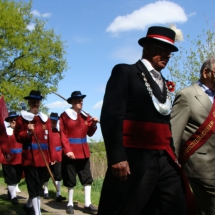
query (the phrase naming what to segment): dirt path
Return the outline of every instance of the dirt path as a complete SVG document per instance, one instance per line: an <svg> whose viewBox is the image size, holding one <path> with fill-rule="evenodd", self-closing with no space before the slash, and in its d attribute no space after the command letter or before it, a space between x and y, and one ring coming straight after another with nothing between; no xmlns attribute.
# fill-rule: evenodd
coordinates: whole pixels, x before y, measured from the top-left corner
<svg viewBox="0 0 215 215"><path fill-rule="evenodd" d="M45 213L49 212L52 215L67 215L66 211L67 202L57 202L53 199L46 200L42 198L41 199L41 203L42 213L47 212ZM74 202L74 215L87 215L87 213L84 213L84 206L79 204L76 202ZM27 201L28 195L26 192L22 192L17 194L20 203L23 204ZM0 194L4 196L4 199L7 199L7 191L5 187L5 186L0 185Z"/></svg>

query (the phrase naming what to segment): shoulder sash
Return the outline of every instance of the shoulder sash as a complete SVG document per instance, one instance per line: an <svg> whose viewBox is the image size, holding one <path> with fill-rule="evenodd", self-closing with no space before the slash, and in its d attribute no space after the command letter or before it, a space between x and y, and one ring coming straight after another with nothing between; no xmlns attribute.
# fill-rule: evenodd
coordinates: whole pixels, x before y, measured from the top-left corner
<svg viewBox="0 0 215 215"><path fill-rule="evenodd" d="M213 105L208 116L205 120L196 131L196 132L192 134L190 138L185 142L180 151L179 157L179 161L181 165L184 165L185 163L193 153L201 147L211 136L215 131L215 98L213 104Z"/></svg>

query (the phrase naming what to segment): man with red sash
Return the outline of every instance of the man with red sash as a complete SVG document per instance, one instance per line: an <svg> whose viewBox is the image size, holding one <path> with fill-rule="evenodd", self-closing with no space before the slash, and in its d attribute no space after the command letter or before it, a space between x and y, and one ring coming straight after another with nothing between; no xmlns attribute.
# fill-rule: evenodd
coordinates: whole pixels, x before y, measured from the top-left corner
<svg viewBox="0 0 215 215"><path fill-rule="evenodd" d="M97 209L91 204L91 185L93 181L90 168L90 162L89 158L90 156L90 152L89 147L87 141L87 135L92 136L95 132L97 128L96 123L97 125L98 120L96 117L92 117L85 113L82 109L83 104L83 100L87 95L82 95L80 91L74 91L71 95L71 97L67 99L67 103L72 104L72 107L65 110L60 116L60 134L62 145L63 150L62 169L62 174L63 182L64 186L68 187L68 202L66 212L68 214L74 214L73 205L73 198L74 188L76 185L76 175L78 174L79 179L81 183L84 187L85 200L84 207L85 212L90 213L96 213Z"/></svg>
<svg viewBox="0 0 215 215"><path fill-rule="evenodd" d="M174 154L170 129L170 118L171 104L170 97L165 80L161 74L161 70L165 68L173 52L179 51L174 44L175 32L169 28L158 26L149 27L146 37L142 38L138 41L139 45L143 47L143 52L142 59L132 65L124 64L119 64L114 67L107 84L103 104L101 115L101 128L106 148L108 163L108 167L104 181L97 215L155 215L159 214L172 215L187 215L185 195L182 184L179 167L177 164L177 160Z"/></svg>
<svg viewBox="0 0 215 215"><path fill-rule="evenodd" d="M179 161L183 167L193 191L200 215L214 215L215 213L215 158L215 104L214 100L215 92L215 57L211 57L204 62L200 71L200 78L198 82L191 86L181 90L176 96L171 115L171 124L172 132L176 153L179 157Z"/></svg>
<svg viewBox="0 0 215 215"><path fill-rule="evenodd" d="M57 159L55 148L52 138L51 122L48 116L39 111L40 104L43 97L40 92L41 91L32 90L28 96L24 97L25 100L28 100L28 104L30 108L29 111L22 110L20 115L17 119L16 127L15 128L14 133L17 141L23 144L22 158L23 160L23 166L29 197L29 198L23 209L24 209L27 215L41 215L40 204L41 206L40 198L44 192L42 187L47 177L48 172L45 161L40 150L39 146L40 146L45 158L48 163L55 162Z"/></svg>
<svg viewBox="0 0 215 215"><path fill-rule="evenodd" d="M8 117L5 118L5 121L9 123L11 125L6 128L6 130L8 138L8 142L5 142L4 145L5 149L7 146L9 150L7 154L1 156L0 163L2 163L2 167L5 180L6 183L8 187L8 195L10 199L12 204L15 205L19 204L16 193L16 187L21 180L23 171L22 162L22 144L17 142L14 135L14 130L16 123L16 122L18 115L14 112L10 112Z"/></svg>

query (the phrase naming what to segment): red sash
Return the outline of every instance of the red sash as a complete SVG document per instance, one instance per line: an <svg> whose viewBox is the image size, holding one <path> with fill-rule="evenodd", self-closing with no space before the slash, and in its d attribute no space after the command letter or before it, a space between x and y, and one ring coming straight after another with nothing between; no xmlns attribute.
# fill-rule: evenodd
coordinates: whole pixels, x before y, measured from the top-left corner
<svg viewBox="0 0 215 215"><path fill-rule="evenodd" d="M161 150L165 150L172 159L177 165L183 182L185 195L186 196L187 214L191 215L195 215L197 214L197 210L194 198L192 192L191 192L188 180L184 173L178 164L177 159L171 147L170 146L171 134L169 126L169 124L155 123L149 122L145 122L129 120L124 120L123 127L123 143L124 147L141 148L148 149Z"/></svg>
<svg viewBox="0 0 215 215"><path fill-rule="evenodd" d="M215 131L215 100L208 116L205 120L196 131L196 132L192 134L190 138L185 142L180 151L179 157L179 161L181 165L184 165L191 155L203 145L211 136Z"/></svg>

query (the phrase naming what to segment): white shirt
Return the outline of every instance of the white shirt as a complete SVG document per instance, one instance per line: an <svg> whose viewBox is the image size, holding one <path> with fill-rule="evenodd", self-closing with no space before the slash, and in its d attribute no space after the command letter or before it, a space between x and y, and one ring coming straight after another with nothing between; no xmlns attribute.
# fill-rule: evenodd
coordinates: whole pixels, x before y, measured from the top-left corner
<svg viewBox="0 0 215 215"><path fill-rule="evenodd" d="M145 66L149 72L149 73L155 82L157 83L161 90L162 93L163 89L163 79L159 80L156 78L154 76L150 71L155 70L156 71L152 66L150 62L149 61L145 59L141 59L141 61Z"/></svg>

